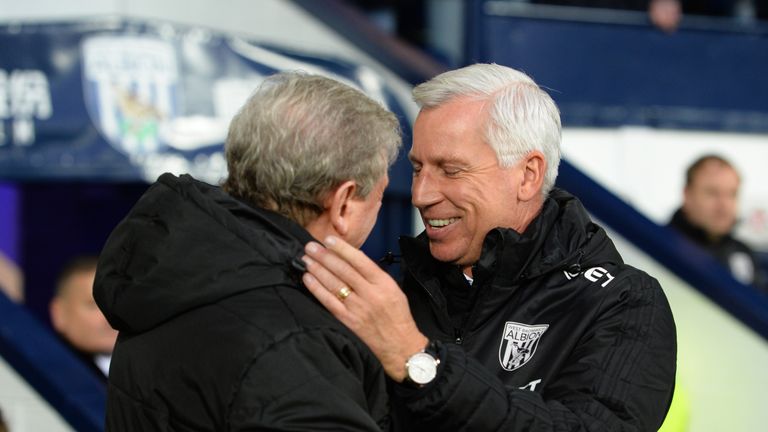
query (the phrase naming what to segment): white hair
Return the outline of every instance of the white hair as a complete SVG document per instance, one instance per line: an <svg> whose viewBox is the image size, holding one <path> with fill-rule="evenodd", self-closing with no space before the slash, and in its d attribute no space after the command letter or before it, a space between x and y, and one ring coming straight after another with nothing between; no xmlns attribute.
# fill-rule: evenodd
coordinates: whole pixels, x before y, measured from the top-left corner
<svg viewBox="0 0 768 432"><path fill-rule="evenodd" d="M556 180L560 160L561 126L559 111L549 94L543 90L527 75L517 70L496 64L474 64L469 66L443 73L413 89L413 98L420 108L434 108L460 97L470 97L490 100L489 115L484 129L487 143L493 148L502 167L512 166L532 151L539 150L544 156L547 166L542 189L542 195L548 194Z"/></svg>

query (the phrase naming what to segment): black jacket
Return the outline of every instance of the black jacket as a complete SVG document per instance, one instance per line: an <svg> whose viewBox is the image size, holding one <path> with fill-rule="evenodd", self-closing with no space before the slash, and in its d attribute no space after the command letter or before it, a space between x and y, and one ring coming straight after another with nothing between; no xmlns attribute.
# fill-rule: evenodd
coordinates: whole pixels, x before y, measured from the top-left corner
<svg viewBox="0 0 768 432"><path fill-rule="evenodd" d="M458 268L432 260L425 236L403 239L404 288L418 326L429 338L443 341L438 377L427 387L415 390L396 384L393 403L398 405L400 429L446 431L655 431L662 424L672 398L676 365L676 342L675 327L669 305L657 280L624 263L604 230L592 222L579 201L563 191L554 190L545 203L541 213L521 235L510 229L495 229L486 236L480 260L473 270L474 282L471 288Z"/></svg>
<svg viewBox="0 0 768 432"><path fill-rule="evenodd" d="M178 178L166 173L151 187L109 237L100 258L94 290L96 301L112 325L120 331L110 369L106 425L108 431L244 431L249 430L370 431L388 428L389 419L385 377L379 363L368 349L336 320L298 282L302 246L312 238L302 227L272 212L251 208L214 187L185 176Z"/></svg>
<svg viewBox="0 0 768 432"><path fill-rule="evenodd" d="M750 284L757 288L764 293L768 293L768 285L754 252L749 246L736 239L729 233L721 237L714 239L707 235L706 231L690 222L681 209L677 209L668 225L682 234L697 245L705 250L733 274L736 279L745 284Z"/></svg>

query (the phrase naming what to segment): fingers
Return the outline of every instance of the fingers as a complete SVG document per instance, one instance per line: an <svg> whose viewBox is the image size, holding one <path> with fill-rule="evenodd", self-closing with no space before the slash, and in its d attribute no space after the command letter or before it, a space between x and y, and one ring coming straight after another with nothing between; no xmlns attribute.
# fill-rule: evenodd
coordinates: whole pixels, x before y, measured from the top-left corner
<svg viewBox="0 0 768 432"><path fill-rule="evenodd" d="M329 251L313 241L306 245L305 251L308 255L303 258L307 266L307 271L317 278L327 289L333 292L337 290L343 285L347 285L354 291L360 293L366 290L369 284L365 278L347 261L333 252ZM363 255L366 260L368 258Z"/></svg>
<svg viewBox="0 0 768 432"><path fill-rule="evenodd" d="M317 298L319 302L337 318L344 322L345 308L342 301L330 290L325 287L322 283L309 273L305 273L302 277L302 281L309 291Z"/></svg>
<svg viewBox="0 0 768 432"><path fill-rule="evenodd" d="M357 315L360 311L362 305L362 310L368 309L361 301L359 293L351 286L346 284L329 272L321 265L307 256L302 257L307 265L308 272L302 275L302 281L307 288L318 300L321 304L350 329L355 330L360 321Z"/></svg>
<svg viewBox="0 0 768 432"><path fill-rule="evenodd" d="M327 249L315 242L309 242L305 248L306 255L302 258L306 264L307 271L314 279L316 284L324 288L327 294L337 296L341 287L346 286L353 291L346 301L346 310L351 305L360 307L369 304L387 308L392 303L396 303L404 299L402 292L396 282L384 271L362 252L340 239L329 236L326 240L330 248ZM330 299L326 302L332 303L337 299ZM344 307L338 302L337 307Z"/></svg>
<svg viewBox="0 0 768 432"><path fill-rule="evenodd" d="M305 255L302 259L306 262L307 271L302 277L303 282L310 292L335 316L343 322L349 327L353 316L350 306L354 309L355 304L360 298L361 291L365 291L365 287L361 288L362 285L342 280L320 263ZM335 255L331 252L326 251L326 255ZM341 261L337 256L332 258Z"/></svg>

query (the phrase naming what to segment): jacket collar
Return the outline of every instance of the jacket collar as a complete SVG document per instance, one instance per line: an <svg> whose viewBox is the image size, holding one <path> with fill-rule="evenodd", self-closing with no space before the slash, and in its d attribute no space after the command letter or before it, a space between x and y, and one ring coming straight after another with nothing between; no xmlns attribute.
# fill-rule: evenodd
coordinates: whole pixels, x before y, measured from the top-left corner
<svg viewBox="0 0 768 432"><path fill-rule="evenodd" d="M730 233L716 239L708 235L704 229L692 223L686 216L681 207L674 214L669 224L670 226L684 234L689 238L702 245L711 246L716 246L729 241L732 237Z"/></svg>
<svg viewBox="0 0 768 432"><path fill-rule="evenodd" d="M198 181L187 175L178 177L166 173L148 190L110 236L101 253L94 288L94 297L112 326L121 331L141 332L190 309L213 303L227 297L247 291L281 285L298 287L303 266L301 259L304 244L312 238L301 226L275 212L250 206L224 193L220 188Z"/></svg>
<svg viewBox="0 0 768 432"><path fill-rule="evenodd" d="M520 280L532 278L554 270L582 268L587 265L609 262L622 263L621 258L602 228L594 224L578 199L563 190L553 189L538 215L522 234L508 228L496 228L488 233L484 241L481 256L474 268L475 280L484 283L490 281L492 285L509 286ZM415 238L401 237L401 247L405 264L416 277L423 281L430 280L442 264L432 258L429 249L428 239L424 232ZM503 262L503 269L498 266Z"/></svg>

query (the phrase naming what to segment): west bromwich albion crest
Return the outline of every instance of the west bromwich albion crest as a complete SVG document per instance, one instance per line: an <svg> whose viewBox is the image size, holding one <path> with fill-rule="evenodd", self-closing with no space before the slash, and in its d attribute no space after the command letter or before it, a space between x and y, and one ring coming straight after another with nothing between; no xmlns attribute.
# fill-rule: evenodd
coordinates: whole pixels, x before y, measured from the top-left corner
<svg viewBox="0 0 768 432"><path fill-rule="evenodd" d="M516 370L526 364L533 356L543 333L548 329L548 324L529 325L513 322L506 322L502 336L499 352L499 360L503 369L510 371Z"/></svg>
<svg viewBox="0 0 768 432"><path fill-rule="evenodd" d="M179 69L173 43L159 37L112 35L96 35L84 39L82 43L83 87L86 107L97 128L111 146L129 156L154 155L166 146L160 133L177 116L180 86Z"/></svg>

